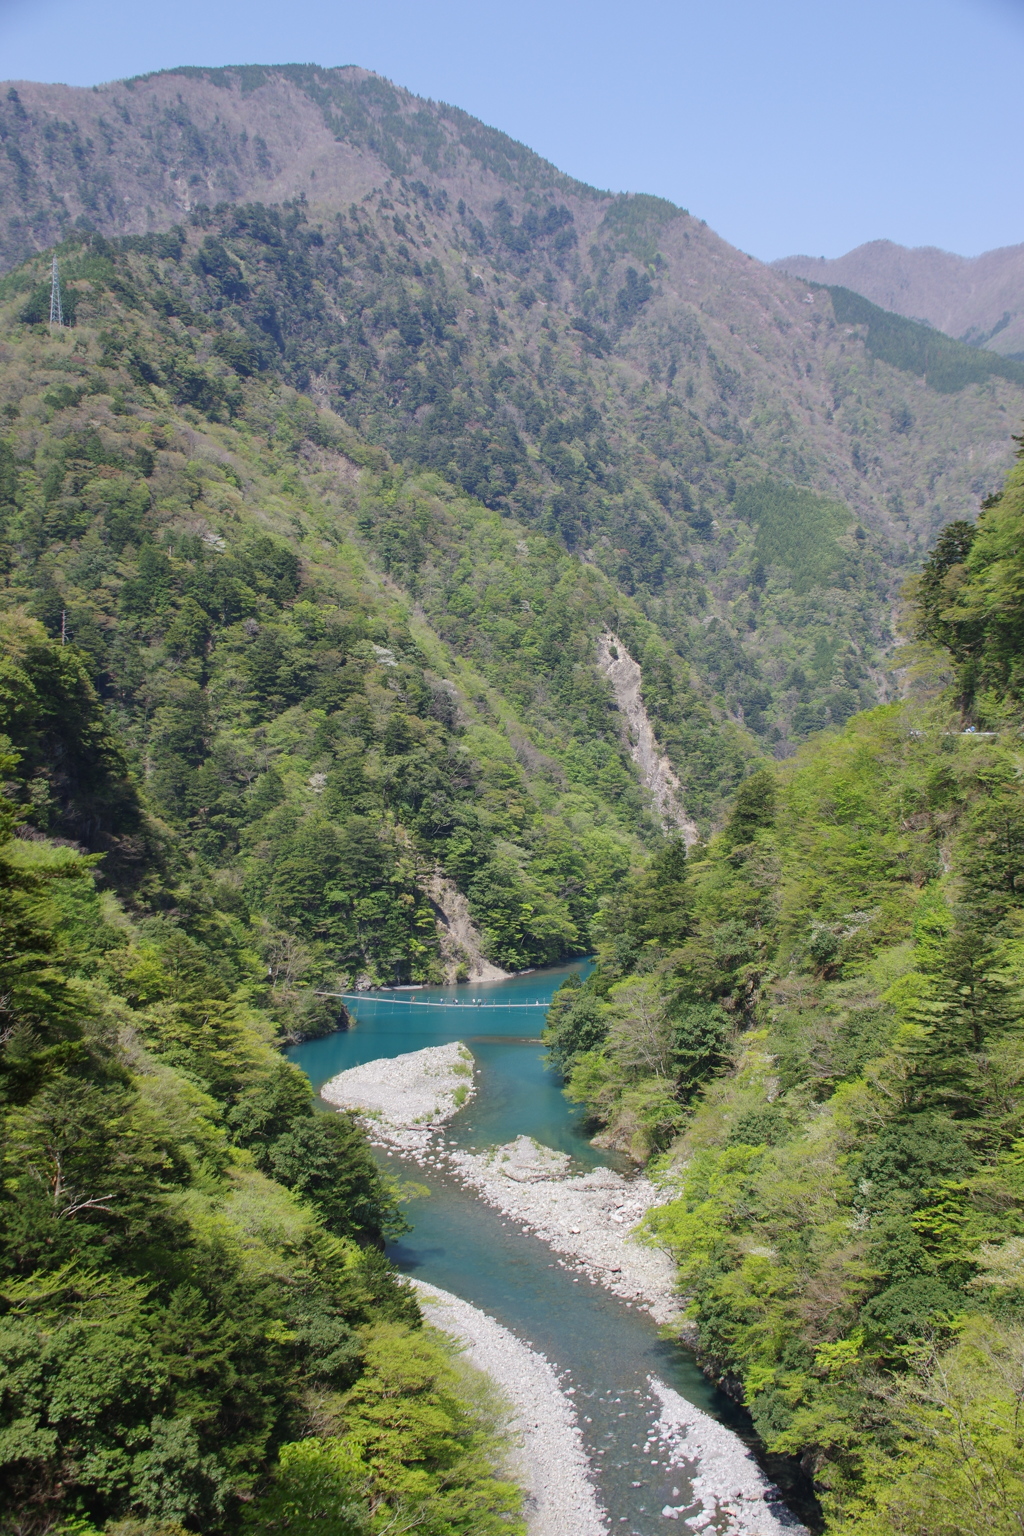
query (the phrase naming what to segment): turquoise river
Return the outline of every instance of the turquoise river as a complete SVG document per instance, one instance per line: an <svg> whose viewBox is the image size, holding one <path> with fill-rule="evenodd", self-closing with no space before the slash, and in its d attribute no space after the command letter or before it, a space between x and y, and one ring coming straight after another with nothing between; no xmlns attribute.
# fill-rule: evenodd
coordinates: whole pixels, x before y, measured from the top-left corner
<svg viewBox="0 0 1024 1536"><path fill-rule="evenodd" d="M403 1210L413 1229L390 1249L397 1267L456 1294L483 1310L547 1357L575 1392L584 1438L612 1530L642 1536L665 1531L662 1506L679 1503L680 1477L671 1474L654 1452L642 1454L656 1415L647 1380L653 1374L748 1439L744 1416L702 1374L688 1351L663 1337L650 1317L556 1265L556 1255L451 1177L423 1171L407 1158L387 1157L385 1163L399 1179L428 1185L429 1195L410 1202ZM580 1171L604 1162L621 1167L614 1156L593 1149L585 1135L580 1112L566 1101L538 1038L552 994L570 970L587 971L584 961L491 984L372 993L351 1006L353 1028L291 1047L287 1055L307 1073L315 1089L340 1072L365 1062L457 1040L465 1041L477 1061L477 1094L446 1128L447 1139L476 1152L524 1134L572 1155Z"/></svg>

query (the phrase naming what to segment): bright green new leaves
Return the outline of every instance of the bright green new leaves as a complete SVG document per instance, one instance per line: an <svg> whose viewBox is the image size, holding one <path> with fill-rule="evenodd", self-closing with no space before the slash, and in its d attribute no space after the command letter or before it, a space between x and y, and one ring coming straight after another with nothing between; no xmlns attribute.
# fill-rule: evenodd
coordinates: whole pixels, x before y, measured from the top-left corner
<svg viewBox="0 0 1024 1536"><path fill-rule="evenodd" d="M416 1347L419 1310L378 1249L384 1232L401 1230L394 1194L350 1116L314 1116L309 1084L273 1047L271 1022L239 997L228 997L214 925L201 945L172 923L134 919L94 883L90 860L42 841L10 838L15 818L5 800L0 881L5 946L0 951L4 1021L0 1111L0 1523L21 1529L28 1511L39 1525L84 1533L122 1522L151 1536L237 1530L242 1505L272 1477L278 1445L305 1432L310 1394L345 1394L366 1371L370 1322L388 1327L395 1351ZM498 1448L459 1396L446 1358L435 1348L455 1448L422 1473L418 1504L472 1512L472 1520L434 1524L438 1533L484 1530L492 1510L515 1511L519 1493L493 1477ZM370 1484L339 1488L338 1456L298 1445L282 1473L282 1509L306 1509L345 1532L372 1528ZM393 1437L390 1455L420 1468L424 1449L413 1429ZM445 1492L455 1450L459 1450L458 1496Z"/></svg>
<svg viewBox="0 0 1024 1536"><path fill-rule="evenodd" d="M815 742L787 764L749 777L720 833L676 867L664 859L634 880L607 920L598 968L582 987L563 991L552 1009L549 1034L573 1096L587 1102L606 1139L639 1157L668 1148L657 1167L670 1197L647 1216L646 1239L673 1254L704 1363L717 1375L740 1381L756 1427L771 1448L805 1458L834 1528L849 1533L1018 1531L1022 1458L1013 1362L1024 1301L1024 1187L1019 1149L1024 1139L1024 971L1018 733L967 734L943 703L925 709L898 705L853 718L841 734Z"/></svg>
<svg viewBox="0 0 1024 1536"><path fill-rule="evenodd" d="M371 1330L366 1339L364 1375L346 1395L326 1401L321 1410L337 1428L333 1435L283 1445L268 1491L246 1511L242 1530L270 1535L284 1529L312 1536L363 1536L413 1530L432 1536L522 1536L519 1490L495 1474L494 1465L502 1447L488 1412L469 1406L465 1370L457 1370L438 1337L427 1329L416 1333L386 1325Z"/></svg>
<svg viewBox="0 0 1024 1536"><path fill-rule="evenodd" d="M982 1530L995 1536L1018 1536L1024 1504L1024 1459L1021 1448L1020 1406L1024 1395L1024 1334L1018 1324L1003 1327L989 1320L974 1319L951 1350L922 1349L913 1362L914 1372L891 1391L894 1437L885 1444L865 1445L865 1484L834 1528L842 1536L918 1536L925 1532L951 1536Z"/></svg>
<svg viewBox="0 0 1024 1536"><path fill-rule="evenodd" d="M512 1484L493 1476L494 1439L467 1408L459 1376L430 1331L413 1334L385 1327L373 1331L366 1349L364 1374L340 1402L338 1411L348 1439L371 1472L372 1484L371 1506L382 1531L397 1510L415 1511L415 1528L433 1536L521 1536L524 1527L517 1518L519 1494Z"/></svg>
<svg viewBox="0 0 1024 1536"><path fill-rule="evenodd" d="M369 1470L358 1454L344 1439L336 1438L299 1440L282 1446L270 1491L246 1511L244 1530L270 1533L286 1530L296 1536L362 1536L371 1529L366 1508L366 1494L370 1483Z"/></svg>
<svg viewBox="0 0 1024 1536"><path fill-rule="evenodd" d="M1005 718L1008 704L1015 714L1024 695L1024 675L1021 658L1024 653L1024 556L1021 552L1021 528L1024 515L1024 463L1018 461L1000 494L986 502L976 526L961 522L952 524L942 533L920 579L912 584L918 635L948 650L957 668L958 685L965 707L981 724Z"/></svg>

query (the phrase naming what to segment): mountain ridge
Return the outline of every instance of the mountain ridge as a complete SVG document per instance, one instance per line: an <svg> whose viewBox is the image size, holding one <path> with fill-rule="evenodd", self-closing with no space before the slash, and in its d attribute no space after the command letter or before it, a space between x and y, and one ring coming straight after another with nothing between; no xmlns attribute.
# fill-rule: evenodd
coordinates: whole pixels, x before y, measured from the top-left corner
<svg viewBox="0 0 1024 1536"><path fill-rule="evenodd" d="M909 248L883 239L864 243L839 258L787 256L768 263L775 270L823 284L849 288L884 309L929 324L955 338L1011 358L1024 357L1024 243L998 248L967 258L930 246Z"/></svg>
<svg viewBox="0 0 1024 1536"><path fill-rule="evenodd" d="M257 67L169 72L88 92L40 85L0 92L0 183L10 214L0 242L3 260L62 231L69 295L110 281L159 286L177 350L216 347L234 377L265 369L342 415L364 440L445 477L502 515L552 534L638 601L735 722L747 724L782 756L809 732L889 695L885 669L896 589L946 520L968 516L1001 482L1024 401L1020 380L985 376L985 353L947 343L963 361L940 388L920 360L929 330L904 326L899 346L878 347L874 316L839 316L833 295L757 263L676 205L646 194L599 194L460 110L425 102L359 68ZM32 324L48 315L47 279L37 256L4 280L4 292L24 291Z"/></svg>
<svg viewBox="0 0 1024 1536"><path fill-rule="evenodd" d="M559 989L546 1023L552 1061L606 1145L659 1166L667 1200L647 1213L646 1234L677 1259L704 1366L746 1405L765 1446L812 1477L834 1536L973 1530L1020 1536L1024 1192L1024 819L1020 788L1023 465L994 496L1024 404L1022 367L878 307L854 291L772 273L664 199L595 194L483 125L357 70L179 71L86 94L94 137L27 90L0 97L7 250L32 249L0 282L0 1228L0 1372L5 1380L0 1526L26 1536L269 1536L283 1529L418 1529L426 1536L520 1536L519 1494L501 1478L502 1446L422 1331L414 1299L379 1255L405 1191L381 1179L356 1125L314 1111L309 1085L274 1047L337 1028L339 994L595 954L596 968ZM920 648L901 657L909 697L886 707L899 586L945 521L908 613ZM58 257L66 324L49 324L51 249Z"/></svg>
<svg viewBox="0 0 1024 1536"><path fill-rule="evenodd" d="M0 182L8 208L32 199L28 213L8 222L7 241L0 240L0 258L7 267L52 242L83 218L107 236L160 231L202 202L259 200L275 204L314 189L322 201L359 199L378 183L382 166L392 174L408 174L414 168L445 172L460 194L476 195L491 181L496 191L516 177L527 188L542 186L590 200L612 198L567 176L524 145L445 104L424 101L357 65L327 71L316 66L235 66L211 71L193 65L90 88L7 81L0 137L8 164L0 164ZM140 140L149 140L149 158L140 154ZM112 164L123 187L115 190Z"/></svg>

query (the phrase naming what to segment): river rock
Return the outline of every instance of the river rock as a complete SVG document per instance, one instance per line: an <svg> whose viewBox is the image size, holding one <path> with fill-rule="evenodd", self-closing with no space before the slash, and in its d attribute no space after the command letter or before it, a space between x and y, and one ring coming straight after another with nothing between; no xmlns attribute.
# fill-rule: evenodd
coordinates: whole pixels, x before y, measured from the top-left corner
<svg viewBox="0 0 1024 1536"><path fill-rule="evenodd" d="M506 1396L515 1415L511 1427L520 1445L510 1470L527 1492L525 1515L529 1536L608 1536L609 1524L592 1481L575 1408L549 1362L486 1314L452 1294L419 1280L413 1282L430 1323L460 1341L471 1364L488 1374Z"/></svg>
<svg viewBox="0 0 1024 1536"><path fill-rule="evenodd" d="M571 1160L569 1154L544 1146L526 1135L521 1135L513 1141L497 1148L488 1156L494 1171L514 1181L524 1183L555 1179L564 1176L569 1168Z"/></svg>
<svg viewBox="0 0 1024 1536"><path fill-rule="evenodd" d="M647 1209L670 1196L643 1177L626 1178L605 1166L574 1175L568 1155L521 1136L516 1141L480 1154L460 1150L450 1153L450 1166L489 1203L524 1226L566 1259L556 1261L564 1267L577 1269L578 1277L599 1283L626 1302L643 1306L658 1322L686 1330L676 1286L676 1266L668 1254L635 1240L634 1231Z"/></svg>
<svg viewBox="0 0 1024 1536"><path fill-rule="evenodd" d="M807 1529L783 1503L781 1494L768 1480L751 1451L736 1434L653 1376L649 1381L655 1398L660 1401L659 1433L668 1453L668 1465L691 1479L691 1497L694 1503L703 1505L703 1518L697 1514L685 1522L695 1530L715 1517L724 1515L730 1522L728 1529L742 1536L809 1536ZM664 1518L679 1518L667 1505L661 1512Z"/></svg>
<svg viewBox="0 0 1024 1536"><path fill-rule="evenodd" d="M457 1042L369 1062L341 1073L324 1084L320 1091L322 1099L336 1107L352 1110L372 1123L373 1130L385 1140L404 1148L428 1137L431 1129L449 1120L474 1093L474 1058L464 1043Z"/></svg>

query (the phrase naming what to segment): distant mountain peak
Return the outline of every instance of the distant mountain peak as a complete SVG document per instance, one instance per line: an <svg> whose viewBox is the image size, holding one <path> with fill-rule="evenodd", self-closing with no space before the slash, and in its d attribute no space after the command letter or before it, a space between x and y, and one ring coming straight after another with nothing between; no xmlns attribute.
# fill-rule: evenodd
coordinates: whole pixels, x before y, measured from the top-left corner
<svg viewBox="0 0 1024 1536"><path fill-rule="evenodd" d="M966 257L932 246L908 248L885 238L864 243L838 259L793 254L770 263L773 268L793 276L852 290L885 309L931 325L960 340L1015 358L1024 357L1024 244L999 248L974 257Z"/></svg>
<svg viewBox="0 0 1024 1536"><path fill-rule="evenodd" d="M357 65L327 68L312 64L279 65L183 66L87 89L19 81L0 86L0 137L17 151L0 162L0 200L8 216L0 230L0 266L6 270L80 226L111 236L162 231L200 205L253 200L276 203L301 195L339 209L379 188L388 175L444 185L453 198L498 200L504 190L528 199L570 196L599 204L611 197L565 175L536 152L452 105L426 100Z"/></svg>

